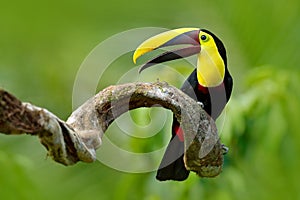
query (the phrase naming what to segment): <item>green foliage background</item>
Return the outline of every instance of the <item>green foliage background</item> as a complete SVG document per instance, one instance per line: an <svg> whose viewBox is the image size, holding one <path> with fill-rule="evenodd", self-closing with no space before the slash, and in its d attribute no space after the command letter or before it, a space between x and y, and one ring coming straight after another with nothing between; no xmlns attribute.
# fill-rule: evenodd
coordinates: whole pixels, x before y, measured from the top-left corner
<svg viewBox="0 0 300 200"><path fill-rule="evenodd" d="M184 182L168 182L160 183L155 180L155 172L142 174L130 174L114 170L98 162L91 164L80 163L70 167L64 167L46 158L46 151L39 143L37 138L28 136L0 136L0 199L145 199L149 200L170 199L300 199L299 185L300 151L299 113L300 109L299 71L300 55L300 4L298 0L264 0L243 1L237 0L193 1L142 1L134 0L130 2L117 0L105 1L39 1L33 0L23 1L22 0L1 2L0 13L0 87L4 88L22 99L47 108L65 120L72 111L72 89L77 70L88 53L99 43L112 35L132 28L147 27L163 27L167 28L190 27L207 28L221 37L227 48L230 69L234 78L234 89L233 96L226 110L226 118L219 120L220 132L223 141L231 150L226 156L224 169L221 175L212 179L200 179L193 174ZM165 145L169 138L169 122L159 136L143 142L129 141L129 148L147 151L157 146ZM122 64L121 60L117 67L112 68L99 84L99 89L115 83L110 77L121 75L133 66ZM190 73L191 69L174 63L175 68L185 74ZM132 118L141 119L136 116L149 116L141 111L132 112ZM112 136L116 141L121 133L112 128ZM179 87L181 82L172 79L171 83ZM146 124L149 119L145 117L139 123Z"/></svg>

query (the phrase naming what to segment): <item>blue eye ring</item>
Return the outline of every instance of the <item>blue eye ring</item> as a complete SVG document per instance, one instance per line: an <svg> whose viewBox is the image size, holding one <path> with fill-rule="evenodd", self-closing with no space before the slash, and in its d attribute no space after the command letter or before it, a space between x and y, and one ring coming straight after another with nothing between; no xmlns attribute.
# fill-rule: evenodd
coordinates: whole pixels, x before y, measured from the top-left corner
<svg viewBox="0 0 300 200"><path fill-rule="evenodd" d="M202 41L208 41L209 38L205 35L201 35L200 38Z"/></svg>

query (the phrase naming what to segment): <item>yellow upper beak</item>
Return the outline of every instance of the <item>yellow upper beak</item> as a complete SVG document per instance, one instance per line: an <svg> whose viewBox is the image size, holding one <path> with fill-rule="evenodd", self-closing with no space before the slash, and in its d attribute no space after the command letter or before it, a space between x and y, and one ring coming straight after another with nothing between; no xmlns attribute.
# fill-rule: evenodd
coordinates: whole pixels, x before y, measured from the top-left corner
<svg viewBox="0 0 300 200"><path fill-rule="evenodd" d="M198 34L195 34L196 31L199 31L199 28L178 28L180 29L176 29L164 32L158 35L152 37L145 41L141 44L138 46L133 55L133 62L136 63L137 59L143 55L160 47L167 46L169 46L179 44L190 44L199 45L199 38ZM179 37L177 37L185 34L187 34L184 39L179 39ZM188 35L189 32L193 32L193 35Z"/></svg>

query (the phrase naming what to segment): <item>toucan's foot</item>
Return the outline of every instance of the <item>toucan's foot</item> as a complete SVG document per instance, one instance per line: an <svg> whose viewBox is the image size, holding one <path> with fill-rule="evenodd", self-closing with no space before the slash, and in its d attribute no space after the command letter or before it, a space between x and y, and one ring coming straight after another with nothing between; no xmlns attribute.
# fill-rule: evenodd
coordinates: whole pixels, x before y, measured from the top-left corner
<svg viewBox="0 0 300 200"><path fill-rule="evenodd" d="M227 154L229 150L228 146L227 148L223 143L222 145L222 151L223 155Z"/></svg>
<svg viewBox="0 0 300 200"><path fill-rule="evenodd" d="M204 104L202 102L198 101L197 100L197 104L201 106L201 108L204 108Z"/></svg>

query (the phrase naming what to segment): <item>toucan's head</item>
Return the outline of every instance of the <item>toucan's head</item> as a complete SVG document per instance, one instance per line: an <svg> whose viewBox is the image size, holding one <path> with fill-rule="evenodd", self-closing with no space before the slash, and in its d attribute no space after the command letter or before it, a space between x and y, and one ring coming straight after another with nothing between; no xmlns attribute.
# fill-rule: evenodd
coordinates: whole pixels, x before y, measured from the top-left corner
<svg viewBox="0 0 300 200"><path fill-rule="evenodd" d="M156 64L168 61L186 57L196 54L198 54L197 71L197 78L200 85L207 87L212 87L217 86L222 83L224 78L227 64L226 51L224 46L220 39L219 39L212 33L206 30L197 28L180 28L165 32L150 38L142 43L135 51L133 57L134 64L138 58L146 53L162 47L177 45L187 44L189 46L171 51L167 51L144 64L140 69L140 72L145 69Z"/></svg>

